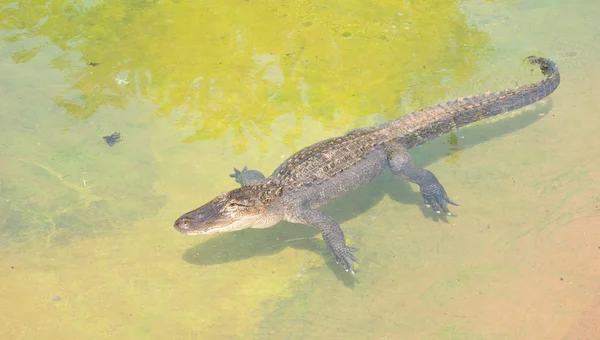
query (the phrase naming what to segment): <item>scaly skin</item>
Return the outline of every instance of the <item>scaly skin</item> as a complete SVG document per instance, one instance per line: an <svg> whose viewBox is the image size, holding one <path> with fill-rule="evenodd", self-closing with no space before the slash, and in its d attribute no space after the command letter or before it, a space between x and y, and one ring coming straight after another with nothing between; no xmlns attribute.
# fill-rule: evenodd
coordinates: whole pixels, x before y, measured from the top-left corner
<svg viewBox="0 0 600 340"><path fill-rule="evenodd" d="M176 220L175 228L182 233L191 235L233 231L248 228L267 228L283 220L310 225L319 229L326 244L346 270L354 273L355 248L348 247L339 224L317 208L375 178L387 167L397 176L419 185L424 202L438 213L442 211L450 215L447 205L458 205L450 199L434 174L427 170L415 167L407 150L453 130L479 120L526 106L542 99L552 93L561 82L557 67L551 60L530 56L527 61L540 67L545 79L537 83L506 90L458 99L411 113L380 126L355 130L345 135L325 140L300 150L285 161L267 179L260 171L244 169L231 175L242 187L222 194L199 208L185 214Z"/></svg>

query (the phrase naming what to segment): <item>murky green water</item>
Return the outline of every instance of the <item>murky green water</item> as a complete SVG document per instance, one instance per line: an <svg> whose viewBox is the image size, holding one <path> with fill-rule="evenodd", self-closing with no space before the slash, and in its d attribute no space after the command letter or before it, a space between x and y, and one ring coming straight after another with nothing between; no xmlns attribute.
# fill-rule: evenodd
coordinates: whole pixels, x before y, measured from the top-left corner
<svg viewBox="0 0 600 340"><path fill-rule="evenodd" d="M0 338L5 339L510 339L594 339L600 336L600 163L600 25L600 6L596 0L558 1L250 1L101 1L0 1ZM532 53L556 60L564 82L549 99L513 114L461 130L413 150L416 162L436 173L452 197L461 203L450 218L440 218L423 207L416 188L386 173L372 183L323 208L341 223L350 244L360 248L358 272L352 277L336 265L318 233L309 227L283 223L266 230L249 230L207 237L187 237L172 230L173 219L236 185L227 174L244 165L269 173L284 159L304 146L355 128L375 124L442 101L539 80L539 74L521 60ZM123 140L110 148L101 137L120 131Z"/></svg>

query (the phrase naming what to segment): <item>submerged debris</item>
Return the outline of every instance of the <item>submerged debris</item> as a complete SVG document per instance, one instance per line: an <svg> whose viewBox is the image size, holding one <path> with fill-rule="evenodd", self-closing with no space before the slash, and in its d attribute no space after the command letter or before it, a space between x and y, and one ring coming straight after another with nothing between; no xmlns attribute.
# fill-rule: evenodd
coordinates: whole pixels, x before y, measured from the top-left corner
<svg viewBox="0 0 600 340"><path fill-rule="evenodd" d="M116 132L112 134L107 136L103 136L103 138L108 145L112 147L114 145L121 140L121 134L118 132Z"/></svg>

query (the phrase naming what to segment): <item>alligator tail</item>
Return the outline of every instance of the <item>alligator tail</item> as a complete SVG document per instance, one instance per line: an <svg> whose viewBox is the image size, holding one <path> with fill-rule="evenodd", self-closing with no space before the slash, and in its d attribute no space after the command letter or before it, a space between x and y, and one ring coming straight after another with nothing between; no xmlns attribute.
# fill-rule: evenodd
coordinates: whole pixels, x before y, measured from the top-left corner
<svg viewBox="0 0 600 340"><path fill-rule="evenodd" d="M551 94L558 86L560 82L560 75L557 67L553 61L545 58L530 56L526 60L532 64L538 65L542 73L546 78L540 82L506 90L462 98L417 111L391 121L381 127L380 132L389 140L398 140L408 148L419 145L458 128L477 121L506 112L521 108L538 101Z"/></svg>

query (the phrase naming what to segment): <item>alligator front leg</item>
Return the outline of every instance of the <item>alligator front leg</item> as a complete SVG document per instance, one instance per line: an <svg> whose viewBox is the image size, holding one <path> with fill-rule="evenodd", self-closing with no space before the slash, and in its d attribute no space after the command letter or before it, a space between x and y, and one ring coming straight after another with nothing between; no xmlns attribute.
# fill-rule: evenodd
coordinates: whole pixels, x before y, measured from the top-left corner
<svg viewBox="0 0 600 340"><path fill-rule="evenodd" d="M448 208L448 203L457 206L459 205L452 201L448 196L444 188L434 174L425 169L414 167L413 160L407 149L399 143L391 143L385 148L388 158L388 163L393 173L407 180L420 186L420 190L426 206L431 208L438 213L442 211L451 216L451 214Z"/></svg>
<svg viewBox="0 0 600 340"><path fill-rule="evenodd" d="M265 177L260 171L256 170L250 170L245 166L241 171L234 167L234 173L229 175L230 177L234 178L236 182L243 186L260 184L264 181Z"/></svg>
<svg viewBox="0 0 600 340"><path fill-rule="evenodd" d="M358 263L358 261L352 253L358 250L357 248L347 246L343 232L338 223L330 216L320 211L306 208L302 210L298 213L297 219L292 220L291 222L299 222L318 228L321 232L325 242L334 255L337 263L341 264L345 270L354 273L354 262Z"/></svg>

